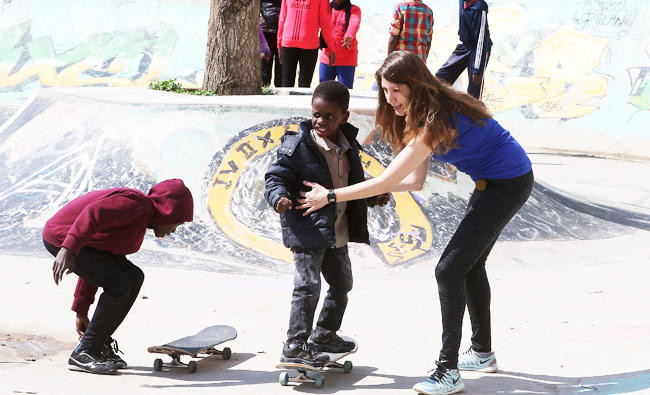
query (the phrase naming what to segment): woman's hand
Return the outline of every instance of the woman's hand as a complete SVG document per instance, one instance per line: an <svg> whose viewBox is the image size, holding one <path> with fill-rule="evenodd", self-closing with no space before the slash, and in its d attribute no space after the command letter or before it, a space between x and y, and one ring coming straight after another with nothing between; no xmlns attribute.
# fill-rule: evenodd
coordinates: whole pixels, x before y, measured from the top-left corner
<svg viewBox="0 0 650 395"><path fill-rule="evenodd" d="M307 181L303 181L304 184L312 188L309 192L301 192L302 200L300 197L296 200L301 204L296 207L298 209L306 209L302 216L305 216L323 207L328 204L327 196L328 190L323 187L319 184L314 182Z"/></svg>

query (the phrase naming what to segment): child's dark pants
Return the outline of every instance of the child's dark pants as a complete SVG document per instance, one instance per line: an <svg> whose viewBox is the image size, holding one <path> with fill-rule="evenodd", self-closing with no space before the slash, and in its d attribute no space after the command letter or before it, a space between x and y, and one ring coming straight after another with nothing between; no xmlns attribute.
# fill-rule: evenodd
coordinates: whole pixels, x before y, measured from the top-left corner
<svg viewBox="0 0 650 395"><path fill-rule="evenodd" d="M136 299L144 280L144 272L121 255L117 255L91 247L83 247L75 258L74 273L104 290L100 297L89 325L81 341L82 348L97 354L108 341L125 318ZM61 247L56 247L44 241L46 249L55 257Z"/></svg>
<svg viewBox="0 0 650 395"><path fill-rule="evenodd" d="M292 297L290 319L287 344L303 343L307 340L311 332L315 313L319 299L321 287L321 271L329 286L329 290L323 302L322 309L316 326L326 330L336 332L340 328L348 300L347 294L352 288L353 283L351 267L347 245L339 248L294 249L293 253L295 266L294 289Z"/></svg>

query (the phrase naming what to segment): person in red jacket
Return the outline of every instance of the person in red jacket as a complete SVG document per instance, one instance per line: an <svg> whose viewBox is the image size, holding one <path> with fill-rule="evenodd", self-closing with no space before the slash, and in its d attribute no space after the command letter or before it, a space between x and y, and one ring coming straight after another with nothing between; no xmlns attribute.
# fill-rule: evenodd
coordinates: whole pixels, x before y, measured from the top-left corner
<svg viewBox="0 0 650 395"><path fill-rule="evenodd" d="M335 80L338 76L338 81L345 85L349 89L353 89L354 79L358 56L358 43L356 38L356 34L359 29L361 18L361 11L359 7L351 4L350 0L333 0L330 4L331 10L331 18L335 44L334 48L327 47L325 43L321 42L323 49L320 56L319 77L321 82L328 80ZM331 65L329 65L330 52L335 52L335 62Z"/></svg>
<svg viewBox="0 0 650 395"><path fill-rule="evenodd" d="M319 33L319 28L327 44L331 48L335 47L330 17L330 8L328 0L282 0L281 8L278 25L277 44L282 67L282 86L287 87L295 86L296 69L299 63L300 67L298 82L299 87L310 87L318 57L318 50L320 46ZM335 58L335 53L331 52L329 64L334 64Z"/></svg>
<svg viewBox="0 0 650 395"><path fill-rule="evenodd" d="M70 368L98 374L116 374L117 366L103 352L112 335L126 317L138 294L144 279L143 271L129 261L125 255L137 252L142 244L147 228L152 229L157 237L163 237L174 232L180 224L193 221L193 201L191 193L181 180L173 179L161 182L152 187L148 194L129 188L115 188L90 192L69 202L47 221L42 234L45 247L55 258L52 269L54 281L58 286L64 274L75 273L86 282L78 285L77 290L85 294L85 299L92 301L96 287L102 287L104 292L100 296L94 313L77 348L73 351L68 361Z"/></svg>

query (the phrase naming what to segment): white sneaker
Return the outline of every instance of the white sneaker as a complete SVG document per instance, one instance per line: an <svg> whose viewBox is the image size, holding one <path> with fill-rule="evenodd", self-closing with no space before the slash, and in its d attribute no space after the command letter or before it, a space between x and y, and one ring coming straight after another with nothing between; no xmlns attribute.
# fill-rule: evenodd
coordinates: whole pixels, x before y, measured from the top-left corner
<svg viewBox="0 0 650 395"><path fill-rule="evenodd" d="M460 355L458 361L458 370L475 371L490 373L497 372L498 368L494 352L484 353L480 353L475 351L470 347L467 351Z"/></svg>
<svg viewBox="0 0 650 395"><path fill-rule="evenodd" d="M413 386L413 389L420 394L437 395L444 395L457 393L463 391L464 388L464 384L459 374L458 370L453 370L447 369L438 362L436 362L437 367L433 374L428 379Z"/></svg>

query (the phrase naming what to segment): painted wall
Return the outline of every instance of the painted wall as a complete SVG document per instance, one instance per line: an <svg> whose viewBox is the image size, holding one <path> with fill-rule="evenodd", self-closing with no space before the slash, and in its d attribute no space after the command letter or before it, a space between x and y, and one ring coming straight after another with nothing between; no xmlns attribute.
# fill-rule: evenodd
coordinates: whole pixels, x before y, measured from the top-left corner
<svg viewBox="0 0 650 395"><path fill-rule="evenodd" d="M486 78L484 101L503 123L530 146L583 151L614 153L650 157L650 27L650 2L643 0L514 1L491 0L489 22L494 44ZM203 71L209 0L158 1L154 0L2 0L0 4L0 102L20 102L36 89L45 86L145 86L150 80L176 77L190 87L200 83ZM391 13L395 0L356 0L364 15L359 35L360 59L355 87L368 90L372 83L372 75L384 58ZM455 0L427 1L435 13L434 43L428 62L433 72L441 65L457 43L457 5ZM467 83L464 75L456 84L461 88Z"/></svg>
<svg viewBox="0 0 650 395"><path fill-rule="evenodd" d="M309 113L309 96L284 97L284 102L296 103L280 107L270 104L276 97L262 96L242 97L248 104L234 104L235 97L197 97L140 89L75 88L71 89L43 89L0 128L0 226L1 252L43 253L40 235L45 221L70 200L91 190L125 186L147 191L154 183L170 178L181 178L192 191L195 203L195 219L161 242L149 234L137 259L155 259L177 265L223 269L224 261L257 268L290 267L291 254L282 244L279 217L264 199L264 173L275 156L284 130L296 130L298 122ZM354 254L389 265L406 265L440 253L461 220L474 185L467 176L440 162L432 161L426 183L421 191L395 193L387 206L368 209L371 247L353 245ZM568 198L558 197L536 184L535 190L525 206L508 225L500 240L595 239L628 233L634 229L595 216L567 205ZM361 129L357 140L363 144L362 164L367 176L379 175L392 159L392 152L375 132L372 115L354 111L350 122Z"/></svg>

